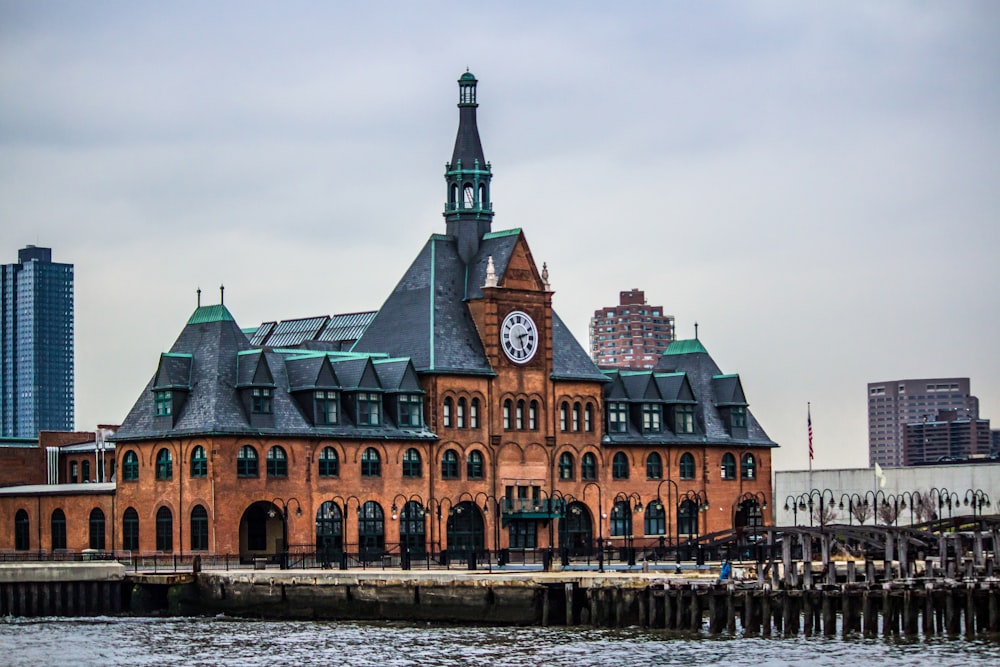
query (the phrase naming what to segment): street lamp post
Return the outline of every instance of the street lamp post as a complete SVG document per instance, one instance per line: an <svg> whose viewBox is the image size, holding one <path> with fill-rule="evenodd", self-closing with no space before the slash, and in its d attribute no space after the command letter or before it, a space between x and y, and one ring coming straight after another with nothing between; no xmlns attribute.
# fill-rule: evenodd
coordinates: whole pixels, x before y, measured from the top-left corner
<svg viewBox="0 0 1000 667"><path fill-rule="evenodd" d="M279 497L271 500L272 506L268 513L269 518L275 518L278 513L275 508L277 507L280 511L282 519L282 551L280 555L280 568L284 570L288 568L288 514L289 504L294 502L296 507L296 516L301 516L302 512L301 505L297 498L291 497L287 501Z"/></svg>
<svg viewBox="0 0 1000 667"><path fill-rule="evenodd" d="M963 503L972 508L974 518L982 518L982 507L991 507L991 502L988 494L984 490L978 489L967 489Z"/></svg>
<svg viewBox="0 0 1000 667"><path fill-rule="evenodd" d="M848 503L847 507L849 519L849 525L851 525L856 511L861 512L861 508L866 506L861 496L857 493L847 494L842 492L838 507L842 510L845 509L844 500L847 497ZM864 514L859 515L859 525L864 525Z"/></svg>
<svg viewBox="0 0 1000 667"><path fill-rule="evenodd" d="M598 499L598 504L597 519L599 531L598 545L598 563L600 572L604 572L604 566L603 551L604 547L603 540L603 513L602 493L601 486L596 482L588 482L583 489L583 497L585 500L587 491L592 486L597 489Z"/></svg>
<svg viewBox="0 0 1000 667"><path fill-rule="evenodd" d="M343 524L342 528L343 536L343 542L340 554L340 569L344 570L348 569L347 535L349 520L349 504L351 500L354 500L359 518L360 512L361 502L359 498L353 495L346 496L346 498L338 495L332 499L333 502L343 507ZM359 553L360 551L360 535L359 537Z"/></svg>
<svg viewBox="0 0 1000 667"><path fill-rule="evenodd" d="M406 530L405 535L409 538L411 534L409 529L413 527L414 521L419 521L422 530L426 513L422 497L417 494L413 494L408 497L403 494L397 494L393 500L391 508L391 519L395 521L399 519L399 524L398 532L400 552L400 564L402 569L407 570L411 568L411 545L409 539L404 542L404 526ZM415 501L417 506L416 517L411 515L412 505ZM423 534L424 542L422 549L426 552L426 533ZM402 499L402 506L397 505L398 499Z"/></svg>
<svg viewBox="0 0 1000 667"><path fill-rule="evenodd" d="M694 519L695 523L694 528L696 536L700 531L699 527L701 523L699 515L707 512L710 507L707 497L707 492L691 490L687 490L684 495L678 498L678 507L686 503L689 508L694 505L695 511ZM701 547L700 542L697 548L697 552L696 561L699 565L703 564ZM689 531L688 536L688 544L690 548L690 537L691 533ZM680 533L679 516L678 518L678 534Z"/></svg>
<svg viewBox="0 0 1000 667"><path fill-rule="evenodd" d="M669 484L667 496L667 509L664 513L667 521L666 530L667 534L671 534L670 525L670 509L671 507L676 515L676 503L670 506L670 487L673 487L675 499L679 497L679 491L677 483L670 479L664 479L657 485L657 496L656 501L659 509L664 510L664 505L661 496L661 487L665 484ZM676 519L673 524L675 530L672 536L673 545L676 551L679 540L679 532Z"/></svg>
<svg viewBox="0 0 1000 667"><path fill-rule="evenodd" d="M744 492L734 503L732 509L732 523L736 536L737 548L739 548L739 530L736 526L736 513L742 510L744 513L744 517L751 526L755 553L759 553L757 546L757 530L759 523L763 521L763 511L767 509L766 495L762 492ZM744 505L754 511L753 515L746 509L744 509ZM758 563L761 558L757 558Z"/></svg>
<svg viewBox="0 0 1000 667"><path fill-rule="evenodd" d="M630 566L635 564L635 556L633 531L633 513L640 514L643 510L643 506L640 495L635 492L630 493L620 492L616 494L613 503L612 513L623 521L625 532L625 547L627 562ZM623 510L626 516L622 517L620 515Z"/></svg>
<svg viewBox="0 0 1000 667"><path fill-rule="evenodd" d="M952 520L952 509L960 504L960 499L957 493L950 491L945 487L932 487L929 492L930 499L937 504L938 510L936 518L940 518L944 508L947 507L948 511L948 518Z"/></svg>

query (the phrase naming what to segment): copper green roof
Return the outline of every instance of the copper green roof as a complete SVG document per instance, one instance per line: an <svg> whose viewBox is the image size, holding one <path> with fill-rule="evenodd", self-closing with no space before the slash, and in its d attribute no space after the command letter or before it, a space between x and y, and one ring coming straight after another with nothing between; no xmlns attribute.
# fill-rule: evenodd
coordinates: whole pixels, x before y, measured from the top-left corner
<svg viewBox="0 0 1000 667"><path fill-rule="evenodd" d="M188 320L188 324L200 324L224 321L235 321L230 312L220 303L215 305L198 307Z"/></svg>
<svg viewBox="0 0 1000 667"><path fill-rule="evenodd" d="M702 353L707 354L707 351L697 338L692 340L678 340L670 343L663 354L666 355L678 355L698 353Z"/></svg>

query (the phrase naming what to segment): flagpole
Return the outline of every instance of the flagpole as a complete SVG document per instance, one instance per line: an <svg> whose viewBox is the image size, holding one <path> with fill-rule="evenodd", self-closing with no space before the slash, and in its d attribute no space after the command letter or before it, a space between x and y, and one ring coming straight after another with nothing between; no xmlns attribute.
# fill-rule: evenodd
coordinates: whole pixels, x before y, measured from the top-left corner
<svg viewBox="0 0 1000 667"><path fill-rule="evenodd" d="M808 479L810 493L813 489L812 468L814 455L813 444L813 434L811 418L811 402L807 402L807 424L808 446L808 452L809 468Z"/></svg>

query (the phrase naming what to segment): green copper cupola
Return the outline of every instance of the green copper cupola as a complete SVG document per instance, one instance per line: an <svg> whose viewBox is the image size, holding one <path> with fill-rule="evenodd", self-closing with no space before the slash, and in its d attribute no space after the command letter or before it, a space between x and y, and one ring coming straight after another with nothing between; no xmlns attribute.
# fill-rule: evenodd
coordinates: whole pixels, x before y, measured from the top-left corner
<svg viewBox="0 0 1000 667"><path fill-rule="evenodd" d="M469 262L478 250L480 240L483 235L490 232L493 212L490 196L491 166L485 159L477 127L476 112L477 78L467 70L458 80L460 94L458 106L460 113L459 126L451 161L446 166L447 200L445 206L446 233L456 238L460 257L465 263Z"/></svg>

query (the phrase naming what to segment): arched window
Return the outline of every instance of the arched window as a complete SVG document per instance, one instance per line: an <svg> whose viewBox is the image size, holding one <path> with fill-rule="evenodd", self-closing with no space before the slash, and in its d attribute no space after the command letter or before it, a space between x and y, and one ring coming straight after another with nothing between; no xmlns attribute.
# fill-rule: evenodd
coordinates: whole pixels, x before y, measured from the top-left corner
<svg viewBox="0 0 1000 667"><path fill-rule="evenodd" d="M756 478L756 462L754 456L749 453L745 453L742 458L742 467L741 465L742 478L748 480L752 480Z"/></svg>
<svg viewBox="0 0 1000 667"><path fill-rule="evenodd" d="M89 517L89 548L94 550L101 551L105 551L105 516L102 510L98 508L93 508Z"/></svg>
<svg viewBox="0 0 1000 667"><path fill-rule="evenodd" d="M90 481L90 460L84 460L81 464L81 482L85 483Z"/></svg>
<svg viewBox="0 0 1000 667"><path fill-rule="evenodd" d="M630 503L624 500L619 500L613 506L610 519L610 524L611 536L632 536L632 513Z"/></svg>
<svg viewBox="0 0 1000 667"><path fill-rule="evenodd" d="M411 557L420 557L424 555L426 548L426 532L425 511L422 505L416 501L409 501L403 505L399 518L400 547L408 552Z"/></svg>
<svg viewBox="0 0 1000 667"><path fill-rule="evenodd" d="M698 505L693 501L689 499L681 502L678 511L678 531L680 535L692 537L699 535L698 520Z"/></svg>
<svg viewBox="0 0 1000 667"><path fill-rule="evenodd" d="M516 405L515 426L516 430L522 430L524 427L524 409L525 405L523 400L518 400Z"/></svg>
<svg viewBox="0 0 1000 667"><path fill-rule="evenodd" d="M443 402L442 413L442 426L446 428L452 427L453 413L454 405L452 397L446 397Z"/></svg>
<svg viewBox="0 0 1000 667"><path fill-rule="evenodd" d="M612 463L612 478L616 480L624 480L629 478L629 466L627 457L624 452L619 452L614 455Z"/></svg>
<svg viewBox="0 0 1000 667"><path fill-rule="evenodd" d="M584 430L587 432L593 432L594 414L594 408L591 403L587 403L585 407L584 418Z"/></svg>
<svg viewBox="0 0 1000 667"><path fill-rule="evenodd" d="M560 404L560 430L564 432L568 430L569 408L568 403L564 402Z"/></svg>
<svg viewBox="0 0 1000 667"><path fill-rule="evenodd" d="M156 550L167 552L172 551L173 547L172 512L165 506L161 506L157 512L156 517Z"/></svg>
<svg viewBox="0 0 1000 667"><path fill-rule="evenodd" d="M503 403L503 410L502 414L503 418L503 427L506 431L511 429L511 423L512 401L509 399L505 399Z"/></svg>
<svg viewBox="0 0 1000 667"><path fill-rule="evenodd" d="M319 477L337 477L339 474L339 458L337 452L333 447L327 446L322 451L319 458Z"/></svg>
<svg viewBox="0 0 1000 667"><path fill-rule="evenodd" d="M70 483L75 484L79 482L78 473L78 462L74 460L69 462L69 469Z"/></svg>
<svg viewBox="0 0 1000 667"><path fill-rule="evenodd" d="M137 512L134 508L130 507L124 512L122 526L122 548L126 551L137 551L139 548L139 520Z"/></svg>
<svg viewBox="0 0 1000 667"><path fill-rule="evenodd" d="M66 518L64 512L60 509L55 509L51 516L51 550L65 550L67 547L66 526Z"/></svg>
<svg viewBox="0 0 1000 667"><path fill-rule="evenodd" d="M480 403L478 398L473 398L470 403L469 426L471 428L479 428L479 411Z"/></svg>
<svg viewBox="0 0 1000 667"><path fill-rule="evenodd" d="M531 430L537 430L538 426L538 401L532 400L529 405L528 424L528 428Z"/></svg>
<svg viewBox="0 0 1000 667"><path fill-rule="evenodd" d="M19 509L16 513L14 522L15 532L15 550L22 551L26 551L30 549L30 522L28 514L24 509Z"/></svg>
<svg viewBox="0 0 1000 667"><path fill-rule="evenodd" d="M190 522L190 547L192 551L207 551L209 535L208 514L206 508L200 504L192 508Z"/></svg>
<svg viewBox="0 0 1000 667"><path fill-rule="evenodd" d="M384 554L384 514L380 505L372 500L363 504L359 513L359 549L362 560L368 561L379 558Z"/></svg>
<svg viewBox="0 0 1000 667"><path fill-rule="evenodd" d="M565 452L560 455L558 466L558 474L560 480L573 480L574 457L569 452Z"/></svg>
<svg viewBox="0 0 1000 667"><path fill-rule="evenodd" d="M457 405L456 422L457 428L465 428L466 407L467 403L465 397L458 399Z"/></svg>
<svg viewBox="0 0 1000 667"><path fill-rule="evenodd" d="M361 463L361 477L381 477L381 460L380 455L376 449L369 447L362 452Z"/></svg>
<svg viewBox="0 0 1000 667"><path fill-rule="evenodd" d="M467 479L483 479L484 475L484 458L481 452L474 450L469 453L467 461Z"/></svg>
<svg viewBox="0 0 1000 667"><path fill-rule="evenodd" d="M122 473L123 481L137 481L139 477L139 460L135 451L130 450L124 453L122 464Z"/></svg>
<svg viewBox="0 0 1000 667"><path fill-rule="evenodd" d="M665 509L661 502L654 501L647 504L644 514L644 534L648 536L651 535L665 535Z"/></svg>
<svg viewBox="0 0 1000 667"><path fill-rule="evenodd" d="M208 461L204 447L199 445L192 450L190 466L190 471L191 477L207 477Z"/></svg>
<svg viewBox="0 0 1000 667"><path fill-rule="evenodd" d="M316 516L316 547L319 559L324 564L329 564L336 558L343 547L343 517L340 507L331 501L326 501L321 504Z"/></svg>
<svg viewBox="0 0 1000 667"><path fill-rule="evenodd" d="M422 475L422 459L418 450L414 448L409 448L404 452L402 463L403 473L403 477L412 478L420 478Z"/></svg>
<svg viewBox="0 0 1000 667"><path fill-rule="evenodd" d="M732 453L725 453L722 458L721 465L721 475L722 479L731 480L736 479L736 459Z"/></svg>
<svg viewBox="0 0 1000 667"><path fill-rule="evenodd" d="M581 427L581 404L578 402L573 404L572 421L572 431L579 431Z"/></svg>
<svg viewBox="0 0 1000 667"><path fill-rule="evenodd" d="M647 457L646 468L647 479L652 479L654 480L662 478L662 469L663 471L662 459L659 453L653 452Z"/></svg>
<svg viewBox="0 0 1000 667"><path fill-rule="evenodd" d="M259 476L259 463L257 451L250 445L243 445L240 449L237 458L237 473L238 477L247 478L255 478Z"/></svg>
<svg viewBox="0 0 1000 667"><path fill-rule="evenodd" d="M267 457L267 475L269 478L280 477L288 477L288 465L287 454L283 448L279 446L273 446L268 450Z"/></svg>
<svg viewBox="0 0 1000 667"><path fill-rule="evenodd" d="M459 459L456 450L449 449L443 453L441 464L441 475L442 479L458 479L459 475Z"/></svg>
<svg viewBox="0 0 1000 667"><path fill-rule="evenodd" d="M695 477L695 461L693 455L689 453L683 453L680 459L679 466L679 475L681 479L688 480L693 480Z"/></svg>
<svg viewBox="0 0 1000 667"><path fill-rule="evenodd" d="M475 204L475 189L471 183L466 183L463 188L464 192L464 208L469 209L474 208Z"/></svg>
<svg viewBox="0 0 1000 667"><path fill-rule="evenodd" d="M172 453L166 448L161 448L158 452L156 458L156 480L168 480L172 478Z"/></svg>
<svg viewBox="0 0 1000 667"><path fill-rule="evenodd" d="M587 453L582 456L581 471L581 480L588 481L593 481L597 479L597 465L596 456L592 453Z"/></svg>

